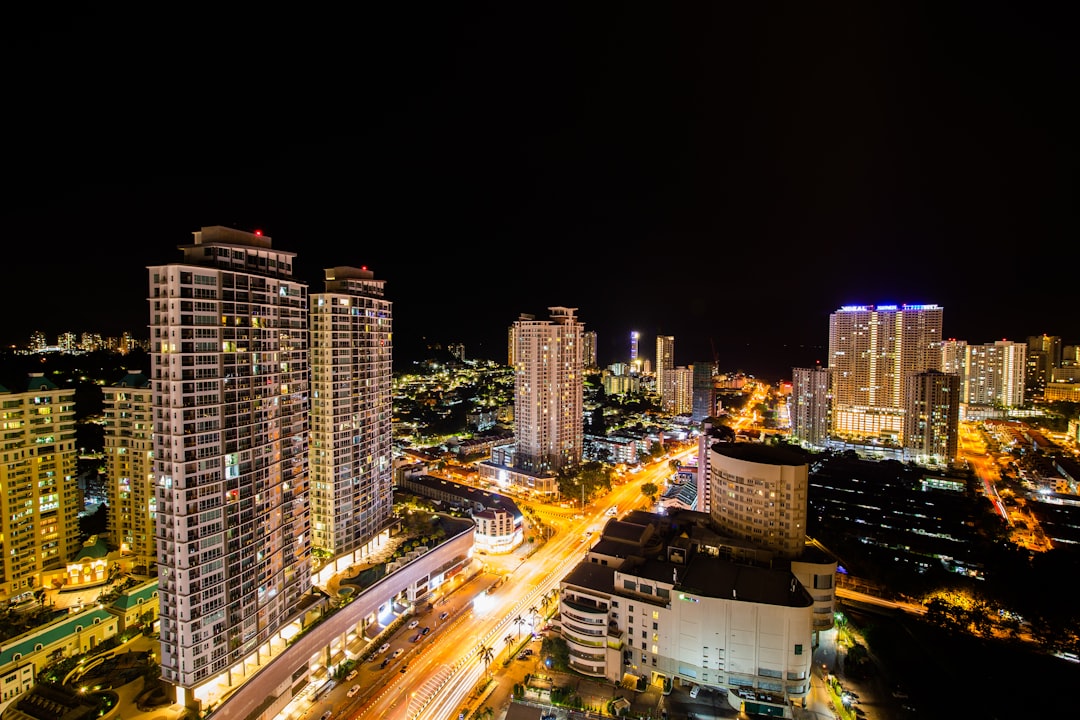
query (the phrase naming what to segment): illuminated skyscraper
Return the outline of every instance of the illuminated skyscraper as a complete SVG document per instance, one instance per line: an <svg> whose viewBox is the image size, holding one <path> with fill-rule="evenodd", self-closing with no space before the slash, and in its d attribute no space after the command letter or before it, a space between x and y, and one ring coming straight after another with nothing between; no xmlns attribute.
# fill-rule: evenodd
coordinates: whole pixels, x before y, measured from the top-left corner
<svg viewBox="0 0 1080 720"><path fill-rule="evenodd" d="M936 462L945 464L954 460L958 450L959 416L961 379L959 375L931 370L920 373L913 373L907 377L904 445L907 456L920 463Z"/></svg>
<svg viewBox="0 0 1080 720"><path fill-rule="evenodd" d="M583 356L582 361L585 368L598 368L597 353L597 335L596 331L585 331L582 336L583 344Z"/></svg>
<svg viewBox="0 0 1080 720"><path fill-rule="evenodd" d="M515 390L515 423L516 445L515 466L532 473L555 473L565 467L577 465L581 460L583 437L582 323L575 317L576 308L549 307L550 320L538 320L528 314L522 314L514 324Z"/></svg>
<svg viewBox="0 0 1080 720"><path fill-rule="evenodd" d="M311 407L310 490L313 545L335 558L355 553L385 529L392 516L391 417L392 413L392 303L384 297L384 281L375 279L372 271L351 267L326 268L326 292L311 295Z"/></svg>
<svg viewBox="0 0 1080 720"><path fill-rule="evenodd" d="M1027 344L1002 340L989 344L967 345L965 365L966 369L961 390L963 402L972 405L1007 407L1021 407L1024 402L1026 359Z"/></svg>
<svg viewBox="0 0 1080 720"><path fill-rule="evenodd" d="M0 444L0 488L0 539L0 593L9 598L24 592L46 587L43 572L53 569L63 578L65 564L80 545L78 516L81 498L77 485L77 459L74 387L59 387L40 373L31 373L25 381L11 387L0 386L0 423L5 429Z"/></svg>
<svg viewBox="0 0 1080 720"><path fill-rule="evenodd" d="M311 584L310 515L308 505L308 286L293 278L294 253L272 249L269 237L214 225L195 232L193 243L179 246L184 258L178 263L149 267L149 304L154 423L154 472L157 485L157 534L162 678L176 686L182 703L197 708L215 702L220 684L227 685L270 657L267 647L294 613Z"/></svg>
<svg viewBox="0 0 1080 720"><path fill-rule="evenodd" d="M903 431L905 379L908 374L941 369L942 308L936 305L844 306L829 316L829 368L832 372L832 434L848 438L875 438L898 443Z"/></svg>
<svg viewBox="0 0 1080 720"><path fill-rule="evenodd" d="M656 391L660 398L662 411L668 413L675 413L676 392L674 366L674 337L669 335L658 335L656 339Z"/></svg>
<svg viewBox="0 0 1080 720"><path fill-rule="evenodd" d="M790 401L790 415L792 431L792 439L802 444L817 447L824 447L829 437L830 397L829 369L818 366L814 368L793 368L792 389Z"/></svg>
<svg viewBox="0 0 1080 720"><path fill-rule="evenodd" d="M126 554L135 555L137 564L149 569L156 560L155 527L157 502L153 472L153 415L151 385L148 377L140 371L132 371L116 383L102 387L103 398L106 495L108 506L108 533L113 545Z"/></svg>

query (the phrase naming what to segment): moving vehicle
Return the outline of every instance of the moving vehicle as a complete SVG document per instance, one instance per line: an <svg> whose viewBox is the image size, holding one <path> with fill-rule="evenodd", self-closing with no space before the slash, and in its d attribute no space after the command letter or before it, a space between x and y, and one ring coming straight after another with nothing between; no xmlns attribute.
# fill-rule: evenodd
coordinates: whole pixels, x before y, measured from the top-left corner
<svg viewBox="0 0 1080 720"><path fill-rule="evenodd" d="M445 620L448 618L449 614L446 610L439 615L439 619L441 620Z"/></svg>
<svg viewBox="0 0 1080 720"><path fill-rule="evenodd" d="M356 684L351 687L347 693L348 698L354 697L361 689L359 684Z"/></svg>

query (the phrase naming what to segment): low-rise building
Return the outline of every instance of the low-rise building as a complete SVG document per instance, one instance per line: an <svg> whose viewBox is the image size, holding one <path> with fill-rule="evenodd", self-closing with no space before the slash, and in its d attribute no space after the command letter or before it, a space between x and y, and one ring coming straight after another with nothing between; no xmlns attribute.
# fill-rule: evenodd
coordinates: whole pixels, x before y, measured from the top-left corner
<svg viewBox="0 0 1080 720"><path fill-rule="evenodd" d="M792 562L766 550L725 545L705 513L677 510L667 515L634 511L621 520L610 519L582 562L560 582L560 627L569 647L569 665L583 674L625 684L698 685L726 691L739 688L772 694L786 702L803 699L809 691L818 598L805 586L819 588L817 594L833 597L832 579L837 563L827 558L812 556L800 559L797 573Z"/></svg>

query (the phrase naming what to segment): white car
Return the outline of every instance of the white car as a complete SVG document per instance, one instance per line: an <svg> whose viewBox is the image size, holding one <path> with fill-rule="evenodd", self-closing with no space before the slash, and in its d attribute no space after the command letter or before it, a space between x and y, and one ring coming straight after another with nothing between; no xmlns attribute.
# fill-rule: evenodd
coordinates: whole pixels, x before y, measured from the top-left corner
<svg viewBox="0 0 1080 720"><path fill-rule="evenodd" d="M402 648L398 648L397 651L396 649L391 657L395 659L402 655L404 651Z"/></svg>
<svg viewBox="0 0 1080 720"><path fill-rule="evenodd" d="M377 654L381 654L387 651L390 647L389 643L385 643L378 649Z"/></svg>
<svg viewBox="0 0 1080 720"><path fill-rule="evenodd" d="M407 625L408 629L412 629L417 627L418 625L418 620L414 619Z"/></svg>
<svg viewBox="0 0 1080 720"><path fill-rule="evenodd" d="M361 689L359 684L356 684L351 687L347 693L347 696L351 698L357 694Z"/></svg>

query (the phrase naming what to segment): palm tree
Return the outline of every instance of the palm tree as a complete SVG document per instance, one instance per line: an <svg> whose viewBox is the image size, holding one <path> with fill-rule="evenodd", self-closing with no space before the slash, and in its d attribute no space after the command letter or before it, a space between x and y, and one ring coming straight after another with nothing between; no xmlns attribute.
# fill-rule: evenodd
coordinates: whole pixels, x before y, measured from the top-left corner
<svg viewBox="0 0 1080 720"><path fill-rule="evenodd" d="M494 657L494 651L492 647L481 645L479 652L480 656L485 665L485 672L490 675L489 670L490 663Z"/></svg>
<svg viewBox="0 0 1080 720"><path fill-rule="evenodd" d="M509 653L510 646L514 643L514 639L512 635L509 634L503 638L504 642L507 647L508 655Z"/></svg>
<svg viewBox="0 0 1080 720"><path fill-rule="evenodd" d="M520 638L521 626L527 622L523 617L519 615L512 622L517 625L518 629L518 638Z"/></svg>
<svg viewBox="0 0 1080 720"><path fill-rule="evenodd" d="M529 613L532 620L534 631L536 627L536 619L539 614L539 609L535 606L529 607Z"/></svg>

